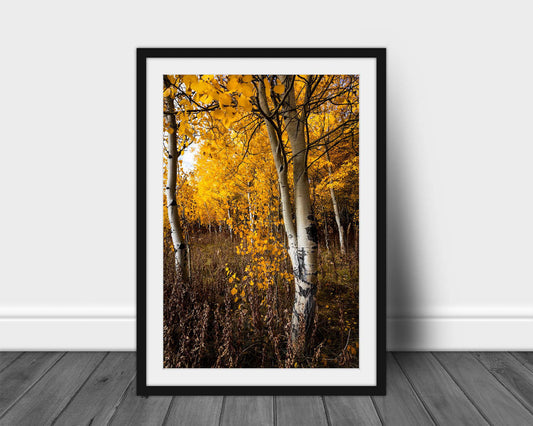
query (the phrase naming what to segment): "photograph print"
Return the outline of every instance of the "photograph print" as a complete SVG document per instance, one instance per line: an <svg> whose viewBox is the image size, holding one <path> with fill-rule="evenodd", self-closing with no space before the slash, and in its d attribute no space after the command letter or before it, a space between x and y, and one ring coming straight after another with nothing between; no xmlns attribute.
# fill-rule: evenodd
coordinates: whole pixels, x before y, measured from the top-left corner
<svg viewBox="0 0 533 426"><path fill-rule="evenodd" d="M164 364L166 368L222 367L281 368L358 367L358 76L269 75L164 75L163 82L164 133L162 146L164 163L164 271Z"/></svg>
<svg viewBox="0 0 533 426"><path fill-rule="evenodd" d="M182 394L189 385L223 386L226 390L235 384L232 373L241 378L237 385L256 385L319 388L321 384L336 385L319 379L330 371L359 370L362 359L360 304L360 214L360 107L360 74L162 73L160 79L160 196L162 257L161 262L161 332L162 356L158 370L187 372L186 381L154 383L179 387ZM285 380L273 381L250 383L241 379L244 371L261 371L289 372ZM315 379L290 381L291 373L297 378L311 371L322 372ZM211 382L206 376L217 371L230 372ZM195 370L202 380L194 382Z"/></svg>

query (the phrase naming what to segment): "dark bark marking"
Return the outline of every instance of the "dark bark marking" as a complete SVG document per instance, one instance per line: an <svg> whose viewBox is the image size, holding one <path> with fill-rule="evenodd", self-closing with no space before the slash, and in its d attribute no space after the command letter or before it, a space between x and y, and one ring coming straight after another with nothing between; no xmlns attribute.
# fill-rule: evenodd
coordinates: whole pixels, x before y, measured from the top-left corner
<svg viewBox="0 0 533 426"><path fill-rule="evenodd" d="M315 296L317 292L317 286L311 286L306 289L304 289L300 287L296 289L296 293L301 296L305 298L307 298L310 296Z"/></svg>
<svg viewBox="0 0 533 426"><path fill-rule="evenodd" d="M318 232L316 224L313 221L306 229L307 237L308 239L316 244L318 244Z"/></svg>
<svg viewBox="0 0 533 426"><path fill-rule="evenodd" d="M177 203L175 199L173 199L169 205L168 207L177 206Z"/></svg>
<svg viewBox="0 0 533 426"><path fill-rule="evenodd" d="M186 249L186 245L185 243L181 243L178 247L179 251L180 250Z"/></svg>
<svg viewBox="0 0 533 426"><path fill-rule="evenodd" d="M295 269L296 274L295 274L300 281L304 281L305 273L306 272L305 267L305 258L306 254L304 249L298 249L297 252L297 265Z"/></svg>

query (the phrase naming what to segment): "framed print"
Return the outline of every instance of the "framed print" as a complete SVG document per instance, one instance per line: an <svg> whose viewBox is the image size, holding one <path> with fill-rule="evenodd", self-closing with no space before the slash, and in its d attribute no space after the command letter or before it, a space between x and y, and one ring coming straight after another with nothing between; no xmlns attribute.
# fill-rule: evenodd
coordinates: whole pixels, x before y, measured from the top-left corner
<svg viewBox="0 0 533 426"><path fill-rule="evenodd" d="M376 395L385 393L385 49L137 49L137 91L138 277L137 310L138 393L144 395L261 395L357 395Z"/></svg>

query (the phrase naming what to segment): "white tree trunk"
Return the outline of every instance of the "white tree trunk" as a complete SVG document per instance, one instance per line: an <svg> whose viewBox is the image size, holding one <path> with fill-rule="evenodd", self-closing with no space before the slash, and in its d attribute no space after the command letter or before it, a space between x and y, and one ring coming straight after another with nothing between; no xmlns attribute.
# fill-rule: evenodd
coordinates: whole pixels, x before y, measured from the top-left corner
<svg viewBox="0 0 533 426"><path fill-rule="evenodd" d="M316 222L312 210L311 195L307 167L307 144L305 131L307 116L306 105L301 112L297 110L294 89L289 76L281 76L281 80L288 92L285 103L282 107L283 117L293 155L293 172L296 226L298 247L297 252L297 265L294 269L295 279L295 299L292 320L292 339L295 343L302 337L302 333L308 334L311 329L315 313L316 301L318 266L317 262L318 236Z"/></svg>
<svg viewBox="0 0 533 426"><path fill-rule="evenodd" d="M283 149L280 131L274 124L268 104L263 81L258 84L258 100L267 129L274 161L278 175L283 218L286 233L289 244L288 252L292 263L295 283L295 297L291 325L291 338L293 345L297 346L301 341L306 341L313 324L316 303L317 281L317 259L318 239L316 223L312 210L311 196L307 168L307 144L304 129L307 118L306 111L299 115L296 109L296 103L294 91L290 80L284 76L279 76L288 92L286 98L286 105L282 105L282 113L291 146L293 157L294 201L294 207L296 226L293 221L293 208L291 203L287 175L287 161Z"/></svg>
<svg viewBox="0 0 533 426"><path fill-rule="evenodd" d="M230 236L231 241L233 241L233 227L231 223L231 214L229 206L227 209L228 221L228 228Z"/></svg>
<svg viewBox="0 0 533 426"><path fill-rule="evenodd" d="M187 256L187 245L184 238L182 228L180 223L178 207L176 200L176 187L178 158L177 139L177 127L176 123L173 99L169 97L165 97L164 101L165 111L165 119L173 131L168 136L168 175L167 179L166 192L168 216L171 229L171 234L175 256L175 266L178 279L189 280L189 274Z"/></svg>
<svg viewBox="0 0 533 426"><path fill-rule="evenodd" d="M332 186L330 185L330 194L332 201L335 216L335 220L338 228L340 249L343 256L346 252L345 247L345 242L344 229L341 223L340 215L336 197L335 192ZM328 175L331 180L332 171L329 153L329 148L326 143L326 154L328 165ZM331 181L329 183L331 184Z"/></svg>
<svg viewBox="0 0 533 426"><path fill-rule="evenodd" d="M284 154L281 139L272 122L265 118L264 121L268 132L271 149L278 177L282 215L283 219L284 227L288 243L288 251L291 261L293 270L297 264L297 238L296 231L293 220L293 209L290 198L290 188L288 182L288 166L286 158ZM260 84L258 90L258 98L261 109L268 114L271 114L267 103L264 84Z"/></svg>

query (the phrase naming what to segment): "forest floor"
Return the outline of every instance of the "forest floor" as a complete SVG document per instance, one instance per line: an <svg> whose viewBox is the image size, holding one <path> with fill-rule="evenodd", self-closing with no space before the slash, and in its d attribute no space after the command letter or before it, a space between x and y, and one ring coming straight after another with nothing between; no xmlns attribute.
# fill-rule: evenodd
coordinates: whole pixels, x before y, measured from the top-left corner
<svg viewBox="0 0 533 426"><path fill-rule="evenodd" d="M238 293L231 279L234 271L237 278L244 275L251 258L236 253L236 244L227 233L205 233L195 237L190 243L191 279L189 283L175 279L173 253L169 240L165 240L164 293L164 368L220 367L255 368L313 368L336 367L357 368L359 361L359 340L358 263L356 253L350 248L345 256L336 248L319 248L319 265L317 303L314 325L308 349L302 354L294 354L289 344L290 324L294 293L290 264L286 259L278 259L280 268L268 286L255 285L238 287Z"/></svg>

